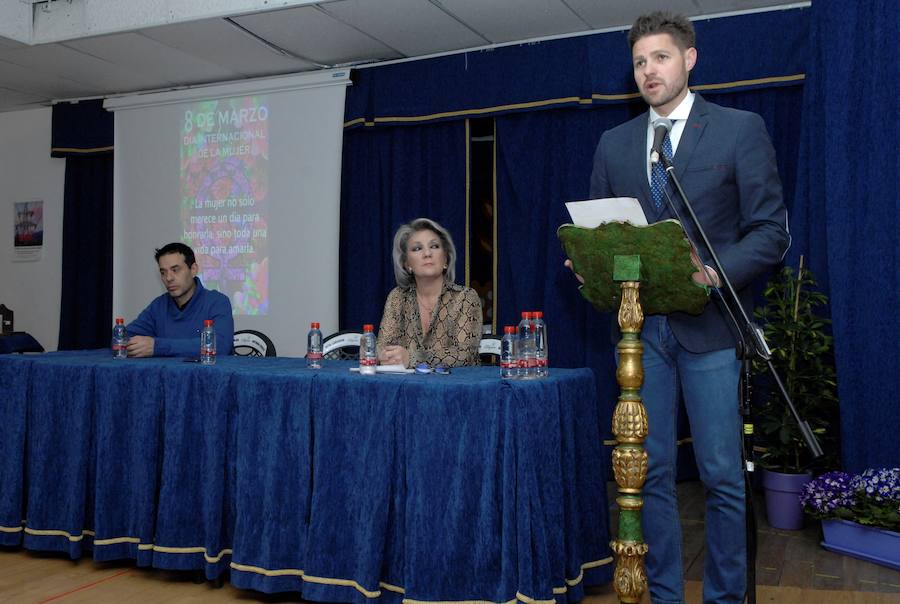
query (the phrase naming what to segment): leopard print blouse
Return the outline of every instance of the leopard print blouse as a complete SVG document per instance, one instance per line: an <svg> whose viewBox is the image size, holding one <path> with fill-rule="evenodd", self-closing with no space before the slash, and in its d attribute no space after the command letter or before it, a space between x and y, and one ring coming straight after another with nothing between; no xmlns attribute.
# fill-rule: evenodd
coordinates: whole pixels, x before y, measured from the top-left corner
<svg viewBox="0 0 900 604"><path fill-rule="evenodd" d="M423 361L432 366L443 364L451 367L469 365L480 365L479 349L482 323L482 310L480 298L473 289L459 285L445 283L431 316L430 327L427 334L423 334L415 285L394 288L388 295L379 329L377 344L379 354L385 345L402 345L409 351L409 368Z"/></svg>

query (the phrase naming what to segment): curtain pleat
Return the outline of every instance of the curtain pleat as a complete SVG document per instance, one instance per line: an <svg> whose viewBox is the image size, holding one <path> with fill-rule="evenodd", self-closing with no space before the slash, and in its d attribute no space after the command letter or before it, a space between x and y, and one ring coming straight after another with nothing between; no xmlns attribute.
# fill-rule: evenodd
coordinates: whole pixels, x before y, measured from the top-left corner
<svg viewBox="0 0 900 604"><path fill-rule="evenodd" d="M411 127L386 128L375 131L351 130L345 131L342 174L339 296L341 329L360 329L364 323L378 324L388 292L396 286L391 253L392 236L400 225L418 217L427 217L436 221L451 232L457 250L456 279L461 284L465 275L466 207L466 126L464 120Z"/></svg>
<svg viewBox="0 0 900 604"><path fill-rule="evenodd" d="M900 11L894 0L874 0L862 3L818 0L811 7L808 74L802 108L803 135L797 174L797 193L793 217L795 226L792 259L805 253L810 267L830 297L841 413L842 451L845 470L857 472L869 467L896 467L900 458L900 446L896 436L900 428L895 397L900 387L897 359L897 309L900 302L900 198L897 182L900 177L900 155L897 151L898 80L896 62L871 58L888 56L900 37Z"/></svg>

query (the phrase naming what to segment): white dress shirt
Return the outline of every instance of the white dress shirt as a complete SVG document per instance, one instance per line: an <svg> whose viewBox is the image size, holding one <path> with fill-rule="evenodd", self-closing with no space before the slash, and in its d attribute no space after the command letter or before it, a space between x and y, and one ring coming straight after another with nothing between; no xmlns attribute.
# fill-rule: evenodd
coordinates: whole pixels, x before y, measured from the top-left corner
<svg viewBox="0 0 900 604"><path fill-rule="evenodd" d="M669 134L670 140L672 145L673 155L677 152L677 148L686 125L695 97L694 93L689 91L685 98L681 102L666 118L674 122ZM646 151L647 163L647 171L648 183L652 182L651 178L652 168L649 158L654 136L653 122L661 116L651 107L649 111L647 131Z"/></svg>

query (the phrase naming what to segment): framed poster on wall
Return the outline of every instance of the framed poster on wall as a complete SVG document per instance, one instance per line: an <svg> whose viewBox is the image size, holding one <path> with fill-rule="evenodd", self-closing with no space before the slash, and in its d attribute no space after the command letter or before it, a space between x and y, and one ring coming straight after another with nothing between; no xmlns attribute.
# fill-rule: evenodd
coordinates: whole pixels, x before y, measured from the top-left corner
<svg viewBox="0 0 900 604"><path fill-rule="evenodd" d="M36 201L14 202L14 238L13 242L14 250L13 259L17 261L32 261L41 259L43 243L43 201L37 199Z"/></svg>

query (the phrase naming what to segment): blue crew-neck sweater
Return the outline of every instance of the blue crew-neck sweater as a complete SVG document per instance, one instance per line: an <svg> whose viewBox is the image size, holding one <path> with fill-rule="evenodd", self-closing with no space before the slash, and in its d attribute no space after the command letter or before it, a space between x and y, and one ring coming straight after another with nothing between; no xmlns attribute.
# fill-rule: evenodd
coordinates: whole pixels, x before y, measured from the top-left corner
<svg viewBox="0 0 900 604"><path fill-rule="evenodd" d="M141 335L154 337L154 356L179 356L192 357L199 356L200 334L206 319L213 319L216 336L218 355L231 354L233 343L234 325L231 305L228 297L218 291L205 289L199 278L194 277L196 288L194 294L184 308L180 310L172 297L167 292L154 299L126 329L128 335Z"/></svg>

